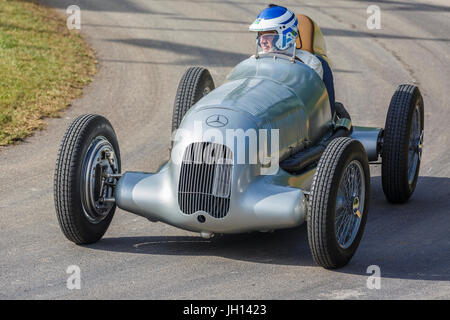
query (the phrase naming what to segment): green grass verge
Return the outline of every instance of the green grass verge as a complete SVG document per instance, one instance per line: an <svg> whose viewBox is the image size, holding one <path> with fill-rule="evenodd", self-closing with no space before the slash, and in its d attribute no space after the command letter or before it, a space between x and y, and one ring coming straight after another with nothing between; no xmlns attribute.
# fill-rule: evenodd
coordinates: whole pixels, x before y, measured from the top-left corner
<svg viewBox="0 0 450 320"><path fill-rule="evenodd" d="M92 76L96 70L96 64L93 52L82 40L78 31L67 29L65 17L48 8L32 2L13 0L0 0L0 145L7 145L22 140L34 130L44 128L43 117L58 117L59 111L67 106L75 98L81 94L81 89L90 82Z"/></svg>

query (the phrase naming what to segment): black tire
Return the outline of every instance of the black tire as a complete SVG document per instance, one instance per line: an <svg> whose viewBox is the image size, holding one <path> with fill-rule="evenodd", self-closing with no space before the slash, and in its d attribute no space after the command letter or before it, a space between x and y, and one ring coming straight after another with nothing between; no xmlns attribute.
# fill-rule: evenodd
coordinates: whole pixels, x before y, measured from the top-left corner
<svg viewBox="0 0 450 320"><path fill-rule="evenodd" d="M61 230L69 240L77 244L89 244L98 241L105 233L113 217L115 210L115 204L110 204L101 213L105 216L98 217L97 221L87 219L89 215L93 213L85 203L85 193L83 189L83 175L86 171L86 161L92 153L95 142L102 141L108 141L107 149L112 149L115 155L114 159L116 170L112 173L120 173L121 168L119 147L115 133L109 121L102 116L88 114L77 117L67 129L60 146L57 158L54 179L54 198L57 217Z"/></svg>
<svg viewBox="0 0 450 320"><path fill-rule="evenodd" d="M178 128L184 116L189 109L205 95L207 94L215 88L213 79L209 71L202 67L190 67L183 75L179 83L173 108L172 125L172 132Z"/></svg>
<svg viewBox="0 0 450 320"><path fill-rule="evenodd" d="M382 159L382 184L384 193L388 201L394 203L403 203L407 201L415 190L420 168L420 159L423 139L424 117L424 108L423 99L418 87L411 85L400 85L394 94L391 100L387 116L385 125L381 155ZM420 132L420 139L414 139L414 146L410 145L410 137L411 131L414 127L413 123L417 117L421 124L416 124ZM412 150L417 150L417 161L412 163L410 175L408 164L408 156L410 153L414 154Z"/></svg>
<svg viewBox="0 0 450 320"><path fill-rule="evenodd" d="M363 146L359 141L345 137L335 139L329 144L321 157L314 175L309 198L309 205L307 217L308 240L312 255L316 263L324 268L331 269L343 267L348 263L356 251L362 236L367 218L370 195L370 174L367 156ZM353 200L353 209L355 204L363 206L362 213L359 218L354 218L352 214L348 214L358 227L354 227L352 234L347 243L340 244L337 238L336 217L337 213L336 206L338 199L339 186L343 178L345 170L354 166L360 169L360 177L364 176L364 183L361 182L361 191L364 185L363 202ZM348 201L342 201L342 208L348 208ZM344 209L343 212L350 212ZM353 214L357 212L353 210Z"/></svg>

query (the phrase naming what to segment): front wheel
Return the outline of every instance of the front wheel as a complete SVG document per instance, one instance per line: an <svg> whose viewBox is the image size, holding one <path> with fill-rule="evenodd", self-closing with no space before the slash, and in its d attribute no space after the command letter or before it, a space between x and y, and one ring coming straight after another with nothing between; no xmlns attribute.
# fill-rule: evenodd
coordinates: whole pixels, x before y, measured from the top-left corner
<svg viewBox="0 0 450 320"><path fill-rule="evenodd" d="M96 242L104 235L113 217L116 207L113 201L115 178L110 176L121 172L120 153L116 136L114 131L108 120L102 116L88 114L80 116L73 121L67 130L62 140L57 157L54 179L54 196L56 213L60 227L66 238L77 244L87 244Z"/></svg>
<svg viewBox="0 0 450 320"><path fill-rule="evenodd" d="M172 123L172 132L178 129L181 122L184 116L190 108L204 96L211 92L215 87L213 79L209 71L202 67L190 67L183 75L179 83L173 108Z"/></svg>
<svg viewBox="0 0 450 320"><path fill-rule="evenodd" d="M362 236L368 213L370 190L370 174L367 156L361 142L345 137L334 139L327 147L320 159L313 180L309 200L309 205L307 219L308 239L312 255L317 264L328 269L343 267L348 263L356 251Z"/></svg>

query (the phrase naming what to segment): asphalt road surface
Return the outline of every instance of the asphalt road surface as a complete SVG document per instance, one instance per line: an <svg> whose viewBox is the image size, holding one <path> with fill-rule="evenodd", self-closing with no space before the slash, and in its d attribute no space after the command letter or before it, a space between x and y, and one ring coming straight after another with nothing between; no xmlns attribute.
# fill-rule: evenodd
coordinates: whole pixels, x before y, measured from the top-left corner
<svg viewBox="0 0 450 320"><path fill-rule="evenodd" d="M109 229L102 240L93 245L77 246L65 239L59 228L55 213L53 195L53 175L57 152L63 134L71 120L82 113L100 113L110 120L118 134L124 170L154 171L169 155L172 107L178 82L187 67L200 65L209 68L218 86L234 66L254 52L254 35L248 32L248 26L267 2L248 0L215 1L131 0L47 0L47 4L54 6L64 14L67 6L77 4L81 9L82 33L98 54L99 70L94 81L60 118L49 120L47 129L36 133L20 145L0 149L0 298L51 299L129 298L172 299L424 299L450 299L450 103L449 99L450 77L450 8L447 0L423 1L282 1L291 9L311 16L323 29L334 70L337 100L345 103L355 125L383 126L390 98L400 83L414 83L420 87L425 101L425 137L423 158L417 190L406 205L390 205L385 199L382 191L379 165L372 167L371 205L363 239L356 254L348 266L330 272L315 265L308 247L306 226L268 233L217 236L207 241L195 234L160 223L157 224L118 209ZM381 30L369 30L366 25L368 5L374 3L381 7ZM69 265L78 265L81 271L81 290L69 290L66 286ZM367 268L372 265L380 266L381 273L381 289L369 289Z"/></svg>

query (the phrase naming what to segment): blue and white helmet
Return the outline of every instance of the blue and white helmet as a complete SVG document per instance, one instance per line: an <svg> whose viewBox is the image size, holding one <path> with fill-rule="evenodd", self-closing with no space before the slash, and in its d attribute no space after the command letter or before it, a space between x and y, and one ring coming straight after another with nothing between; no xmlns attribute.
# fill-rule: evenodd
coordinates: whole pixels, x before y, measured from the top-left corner
<svg viewBox="0 0 450 320"><path fill-rule="evenodd" d="M298 20L293 12L284 7L273 5L269 5L269 7L265 9L260 13L255 21L250 25L249 30L258 32L269 31L277 31L277 36L274 42L275 47L280 50L285 50L289 48L294 44L295 44L298 32Z"/></svg>

